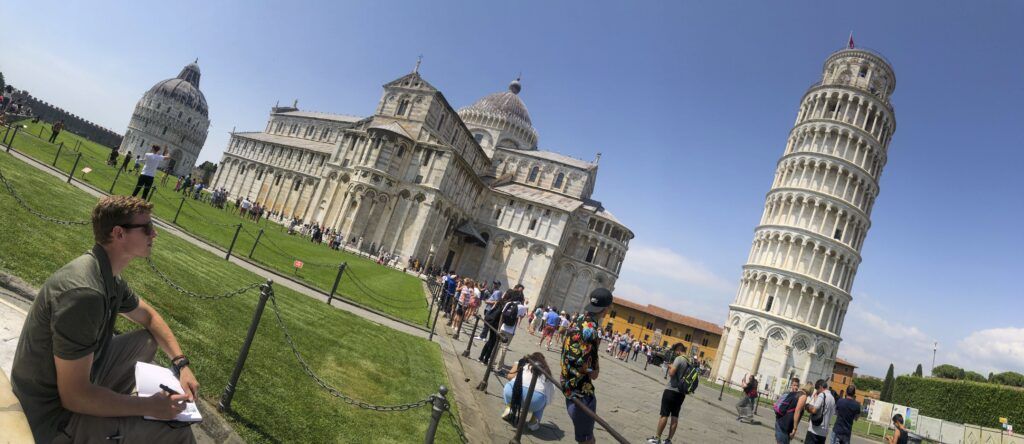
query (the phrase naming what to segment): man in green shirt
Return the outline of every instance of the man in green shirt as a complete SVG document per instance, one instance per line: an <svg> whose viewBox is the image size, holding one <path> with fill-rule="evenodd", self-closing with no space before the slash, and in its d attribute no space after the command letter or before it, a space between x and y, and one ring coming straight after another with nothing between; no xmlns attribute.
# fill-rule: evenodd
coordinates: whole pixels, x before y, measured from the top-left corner
<svg viewBox="0 0 1024 444"><path fill-rule="evenodd" d="M186 401L196 399L199 386L173 334L159 313L138 297L118 275L134 258L149 257L157 233L151 219L152 205L138 198L122 196L109 196L100 200L92 213L93 232L96 243L91 250L67 264L48 278L30 308L18 345L12 369L12 387L24 409L37 443L94 442L196 442L189 428L171 428L164 422L143 420L143 416L171 419L184 410ZM134 386L134 369L136 361L151 362L158 347L171 358L185 393L174 395L162 392L145 398L130 395ZM113 336L114 323L118 313L145 328L131 333Z"/></svg>

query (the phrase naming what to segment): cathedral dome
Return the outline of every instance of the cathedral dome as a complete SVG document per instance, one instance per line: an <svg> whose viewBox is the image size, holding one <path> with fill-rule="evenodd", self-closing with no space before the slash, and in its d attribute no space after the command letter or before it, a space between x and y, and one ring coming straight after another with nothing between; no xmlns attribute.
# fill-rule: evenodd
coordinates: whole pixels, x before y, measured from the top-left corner
<svg viewBox="0 0 1024 444"><path fill-rule="evenodd" d="M482 98L468 107L464 108L459 111L476 111L512 119L516 119L528 126L533 126L525 104L517 95L521 90L521 85L518 78L511 82L507 91L491 94Z"/></svg>
<svg viewBox="0 0 1024 444"><path fill-rule="evenodd" d="M153 86L144 96L148 97L156 95L168 98L198 112L204 117L208 117L208 107L204 94L199 90L200 72L197 63L190 63L183 68L180 74L176 77L162 81Z"/></svg>

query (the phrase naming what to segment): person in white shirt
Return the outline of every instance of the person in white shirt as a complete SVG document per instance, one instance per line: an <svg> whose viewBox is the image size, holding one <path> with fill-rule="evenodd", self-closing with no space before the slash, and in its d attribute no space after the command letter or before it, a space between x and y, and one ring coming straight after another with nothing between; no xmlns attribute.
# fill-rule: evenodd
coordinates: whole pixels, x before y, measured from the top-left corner
<svg viewBox="0 0 1024 444"><path fill-rule="evenodd" d="M157 169L163 161L170 158L166 145L162 154L158 154L160 147L154 144L151 153L147 153L144 160L144 166L132 194L133 197L137 196L140 190L143 189L142 200L148 200L156 173Z"/></svg>
<svg viewBox="0 0 1024 444"><path fill-rule="evenodd" d="M508 374L509 381L504 386L503 395L506 406L502 418L508 420L512 413L513 395L518 387L520 397L516 399L518 408L525 401L534 372L534 367L529 361L535 362L544 372L538 371L537 380L531 400L527 410L533 415L528 421L526 426L533 431L539 429L544 410L552 398L555 392L554 384L544 376L545 372L551 373L544 355L540 351L521 358Z"/></svg>
<svg viewBox="0 0 1024 444"><path fill-rule="evenodd" d="M828 435L830 423L836 411L835 400L828 388L827 383L822 379L815 381L815 392L812 397L805 407L811 414L811 423L808 428L805 438L805 443L824 444ZM820 421L814 421L820 415Z"/></svg>

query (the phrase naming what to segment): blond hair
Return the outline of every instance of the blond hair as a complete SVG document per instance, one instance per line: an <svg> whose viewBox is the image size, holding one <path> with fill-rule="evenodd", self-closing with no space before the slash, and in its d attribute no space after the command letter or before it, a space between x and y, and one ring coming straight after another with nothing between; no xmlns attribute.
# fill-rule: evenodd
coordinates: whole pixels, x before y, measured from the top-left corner
<svg viewBox="0 0 1024 444"><path fill-rule="evenodd" d="M136 197L124 196L108 196L101 199L93 209L91 218L95 243L106 244L112 240L111 232L115 226L131 223L131 219L136 215L150 213L153 208L152 204Z"/></svg>

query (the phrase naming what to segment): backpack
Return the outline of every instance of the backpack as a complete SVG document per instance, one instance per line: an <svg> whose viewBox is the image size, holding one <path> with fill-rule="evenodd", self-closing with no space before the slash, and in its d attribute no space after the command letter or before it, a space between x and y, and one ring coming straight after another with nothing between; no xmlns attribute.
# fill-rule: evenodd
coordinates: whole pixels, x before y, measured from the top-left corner
<svg viewBox="0 0 1024 444"><path fill-rule="evenodd" d="M784 396L781 396L773 405L773 409L777 418L781 418L790 412L795 412L797 401L793 399L797 396L793 393L789 393Z"/></svg>
<svg viewBox="0 0 1024 444"><path fill-rule="evenodd" d="M699 367L694 365L689 359L684 358L687 364L677 369L670 383L671 387L678 389L681 393L686 394L694 393L697 388L699 379Z"/></svg>
<svg viewBox="0 0 1024 444"><path fill-rule="evenodd" d="M518 319L518 304L513 301L506 303L501 312L501 321L504 325L509 326L513 326L517 323Z"/></svg>
<svg viewBox="0 0 1024 444"><path fill-rule="evenodd" d="M812 426L818 426L822 425L824 417L824 409L826 400L824 398L821 406L817 410L817 412L811 414L811 418L810 418ZM823 397L825 395L819 395Z"/></svg>

